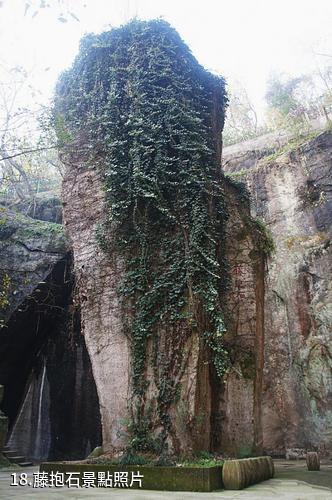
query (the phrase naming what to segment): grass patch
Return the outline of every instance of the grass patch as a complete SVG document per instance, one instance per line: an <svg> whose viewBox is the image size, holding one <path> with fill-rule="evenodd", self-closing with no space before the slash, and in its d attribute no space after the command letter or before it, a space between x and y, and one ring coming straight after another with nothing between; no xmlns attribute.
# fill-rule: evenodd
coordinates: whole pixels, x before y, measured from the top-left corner
<svg viewBox="0 0 332 500"><path fill-rule="evenodd" d="M218 457L213 456L207 452L201 452L195 457L179 457L164 455L156 457L155 455L147 454L138 454L126 453L119 457L102 456L85 460L84 463L98 465L141 466L143 465L155 467L191 467L204 468L222 466L224 462L224 460Z"/></svg>
<svg viewBox="0 0 332 500"><path fill-rule="evenodd" d="M202 468L221 466L224 464L224 460L220 459L216 459L210 458L212 459L208 459L200 458L202 459L191 460L185 461L180 464L177 465L179 465L187 467L197 467Z"/></svg>
<svg viewBox="0 0 332 500"><path fill-rule="evenodd" d="M308 141L313 139L318 136L321 132L321 130L316 130L306 134L301 135L292 139L283 146L270 155L263 157L259 162L260 165L263 165L269 162L274 161L280 156L286 153L289 153L295 150Z"/></svg>
<svg viewBox="0 0 332 500"><path fill-rule="evenodd" d="M225 174L226 176L232 178L230 179L235 179L235 180L243 177L249 173L247 172L251 172L253 170L251 169L241 169L241 170L233 172L226 172Z"/></svg>

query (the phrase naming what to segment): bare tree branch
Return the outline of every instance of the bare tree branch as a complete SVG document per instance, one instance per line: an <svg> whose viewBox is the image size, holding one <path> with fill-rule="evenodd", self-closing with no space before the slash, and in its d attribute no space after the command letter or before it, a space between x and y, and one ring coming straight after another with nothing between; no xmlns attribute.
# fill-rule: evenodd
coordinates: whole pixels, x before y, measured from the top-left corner
<svg viewBox="0 0 332 500"><path fill-rule="evenodd" d="M29 149L23 150L14 154L10 155L7 155L0 157L0 161L10 160L17 157L27 154L32 153L49 150L60 148L62 146L55 145L54 146L44 147Z"/></svg>

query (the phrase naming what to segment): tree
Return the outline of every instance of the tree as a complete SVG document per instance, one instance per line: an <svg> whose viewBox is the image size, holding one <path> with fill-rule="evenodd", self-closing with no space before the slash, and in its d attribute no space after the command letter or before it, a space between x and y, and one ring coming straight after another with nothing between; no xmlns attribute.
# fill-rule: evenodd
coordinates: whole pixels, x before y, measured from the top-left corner
<svg viewBox="0 0 332 500"><path fill-rule="evenodd" d="M264 126L259 124L256 111L249 97L247 92L239 82L234 82L229 93L229 105L226 114L226 120L223 135L223 142L225 146L240 142L260 135L266 131Z"/></svg>
<svg viewBox="0 0 332 500"><path fill-rule="evenodd" d="M45 134L45 127L41 125L40 117L48 110L38 99L39 94L31 85L29 75L22 67L7 68L1 63L0 68L1 75L0 92L0 191L2 202L11 203L20 200L32 199L41 190L59 185L60 175L55 149L56 143L53 137ZM23 104L26 100L28 94L30 103L28 107Z"/></svg>
<svg viewBox="0 0 332 500"><path fill-rule="evenodd" d="M322 90L319 80L323 74L320 70L320 74L314 73L293 77L288 77L284 75L273 74L268 81L267 87L267 91L265 96L268 107L267 115L269 124L272 129L285 128L290 128L294 131L301 133L311 128L312 124L312 120L320 116L325 116L328 120L328 110L327 112L329 92ZM328 81L327 78L328 72L324 73L324 83L329 91Z"/></svg>

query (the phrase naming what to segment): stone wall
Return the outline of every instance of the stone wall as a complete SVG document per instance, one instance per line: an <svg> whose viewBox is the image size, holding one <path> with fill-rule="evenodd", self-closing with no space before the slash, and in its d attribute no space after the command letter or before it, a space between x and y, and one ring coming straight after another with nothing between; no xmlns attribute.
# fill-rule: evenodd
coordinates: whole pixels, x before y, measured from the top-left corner
<svg viewBox="0 0 332 500"><path fill-rule="evenodd" d="M115 259L110 263L99 246L96 238L98 225L105 220L104 194L100 177L97 170L93 170L80 165L68 169L63 186L64 218L74 256L74 266L77 291L76 299L81 307L81 326L92 364L93 373L98 393L102 423L104 450L109 446L121 447L124 442L124 434L128 417L129 377L129 348L121 320L121 303L116 291L121 275L121 262Z"/></svg>
<svg viewBox="0 0 332 500"><path fill-rule="evenodd" d="M3 292L3 280L6 275L10 278L10 283L6 293L7 297L6 305L1 303L0 314L0 324L7 321L13 313L20 305L45 279L50 273L55 265L65 256L68 251L63 227L59 224L45 222L33 219L0 205L0 291Z"/></svg>
<svg viewBox="0 0 332 500"><path fill-rule="evenodd" d="M261 451L262 444L261 425L261 403L262 381L264 358L263 346L264 342L264 295L265 257L257 247L252 228L249 223L249 211L246 203L239 203L237 191L232 189L228 197L228 204L230 212L227 235L227 258L230 268L231 285L227 299L228 318L227 325L227 334L228 348L232 356L232 367L224 381L225 389L221 404L222 417L221 430L222 434L221 449L225 452L230 451L233 455L242 456Z"/></svg>

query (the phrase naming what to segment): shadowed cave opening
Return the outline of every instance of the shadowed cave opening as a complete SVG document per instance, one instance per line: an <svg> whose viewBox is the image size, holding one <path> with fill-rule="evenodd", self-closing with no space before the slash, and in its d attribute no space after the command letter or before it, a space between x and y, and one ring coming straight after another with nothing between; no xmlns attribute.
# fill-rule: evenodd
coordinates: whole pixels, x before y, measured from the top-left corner
<svg viewBox="0 0 332 500"><path fill-rule="evenodd" d="M2 341L0 345L0 384L5 385L5 391L2 409L9 418L8 446L26 457L37 461L47 459L83 459L93 448L101 443L101 427L98 397L92 371L90 360L80 328L80 312L73 302L73 279L70 253L65 258L58 262L45 280L39 284L33 293L12 316L2 334Z"/></svg>

